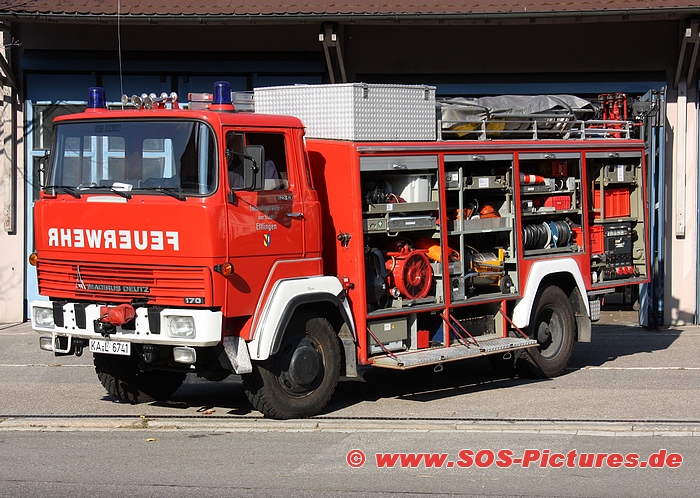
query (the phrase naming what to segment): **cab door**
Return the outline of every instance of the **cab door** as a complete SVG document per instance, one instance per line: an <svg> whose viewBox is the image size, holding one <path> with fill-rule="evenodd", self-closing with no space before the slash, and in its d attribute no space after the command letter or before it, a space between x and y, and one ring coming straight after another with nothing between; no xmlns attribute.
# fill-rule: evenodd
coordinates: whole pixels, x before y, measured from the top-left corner
<svg viewBox="0 0 700 498"><path fill-rule="evenodd" d="M294 276L293 262L304 257L304 212L303 199L298 189L303 185L298 177L299 169L295 163L289 135L282 131L250 131L229 129L225 131L226 135L228 174L222 181L231 193L227 207L227 229L229 260L234 266L233 274L229 277L228 304L227 316L252 316L265 289L269 291L271 284L281 278ZM244 147L249 145L263 145L265 154L265 174L264 190L255 192L237 189L241 186L236 170Z"/></svg>

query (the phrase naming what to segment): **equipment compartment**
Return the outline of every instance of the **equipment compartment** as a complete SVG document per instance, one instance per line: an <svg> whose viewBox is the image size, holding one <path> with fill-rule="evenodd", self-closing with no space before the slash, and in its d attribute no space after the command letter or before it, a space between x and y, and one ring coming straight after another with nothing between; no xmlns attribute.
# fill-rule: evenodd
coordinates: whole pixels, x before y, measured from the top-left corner
<svg viewBox="0 0 700 498"><path fill-rule="evenodd" d="M523 253L526 258L551 253L576 253L584 250L577 236L582 224L581 195L581 154L577 152L544 152L540 153L519 153L519 183L520 201L523 229Z"/></svg>
<svg viewBox="0 0 700 498"><path fill-rule="evenodd" d="M646 278L646 270L645 245L646 229L644 221L644 193L641 187L643 171L641 151L604 151L586 153L587 174L589 181L588 194L592 211L589 215L591 250L591 279L593 284L606 285L612 281L623 283Z"/></svg>
<svg viewBox="0 0 700 498"><path fill-rule="evenodd" d="M514 231L513 154L462 154L445 156L446 200L445 212L448 231L448 246L456 254L455 258L458 271L451 271L447 287L450 293L450 302L456 303L461 302L498 299L517 294L518 282L516 247L516 235Z"/></svg>
<svg viewBox="0 0 700 498"><path fill-rule="evenodd" d="M367 289L366 295L368 312L374 314L394 310L434 304L442 301L443 291L434 275L432 263L440 259L439 200L437 185L437 156L376 156L360 158L363 202L362 223L365 240L365 265Z"/></svg>

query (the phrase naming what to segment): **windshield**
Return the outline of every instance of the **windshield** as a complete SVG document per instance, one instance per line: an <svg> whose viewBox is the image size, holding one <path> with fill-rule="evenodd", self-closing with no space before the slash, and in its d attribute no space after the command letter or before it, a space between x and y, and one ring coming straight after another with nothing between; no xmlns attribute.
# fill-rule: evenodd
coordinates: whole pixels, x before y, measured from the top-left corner
<svg viewBox="0 0 700 498"><path fill-rule="evenodd" d="M213 131L202 122L146 121L96 121L87 123L62 123L57 126L56 142L48 185L84 189L94 189L103 188L126 191L135 190L170 190L189 195L209 195L216 189L216 150Z"/></svg>

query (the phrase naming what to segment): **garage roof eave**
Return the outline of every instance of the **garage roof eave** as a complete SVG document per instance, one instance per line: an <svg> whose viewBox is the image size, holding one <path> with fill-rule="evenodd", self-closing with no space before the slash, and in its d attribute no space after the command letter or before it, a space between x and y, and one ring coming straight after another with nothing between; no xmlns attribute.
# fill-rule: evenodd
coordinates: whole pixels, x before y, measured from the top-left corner
<svg viewBox="0 0 700 498"><path fill-rule="evenodd" d="M700 14L700 7L601 10L532 11L526 12L487 12L421 13L344 13L246 14L100 14L66 13L48 13L0 11L0 20L10 22L15 21L101 23L114 23L118 22L133 24L232 24L331 22L355 22L359 21L386 22L408 21L413 22L437 22L484 21L513 19L607 17L621 16L626 18L651 16L669 18Z"/></svg>

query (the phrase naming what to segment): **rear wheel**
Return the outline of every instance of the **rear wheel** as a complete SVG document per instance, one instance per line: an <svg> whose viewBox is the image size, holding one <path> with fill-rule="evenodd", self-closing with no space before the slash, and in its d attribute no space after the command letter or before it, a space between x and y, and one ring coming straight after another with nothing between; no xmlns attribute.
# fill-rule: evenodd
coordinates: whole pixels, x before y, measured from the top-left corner
<svg viewBox="0 0 700 498"><path fill-rule="evenodd" d="M138 367L136 357L115 356L100 354L94 354L94 364L96 372L100 381L109 394L122 402L135 404L137 403L168 399L183 383L186 377L186 372L156 371L144 371Z"/></svg>
<svg viewBox="0 0 700 498"><path fill-rule="evenodd" d="M519 375L526 378L551 378L561 375L569 363L573 350L575 330L575 319L571 304L562 289L556 286L548 286L541 294L537 301L536 308L528 332L529 336L538 341L539 345L535 348L529 348L521 353L516 363L516 367Z"/></svg>
<svg viewBox="0 0 700 498"><path fill-rule="evenodd" d="M339 339L327 319L308 313L298 313L293 319L283 337L278 352L265 361L253 365L253 372L242 377L246 394L253 406L267 417L278 419L300 418L315 415L328 403L338 382L340 369L340 352Z"/></svg>

